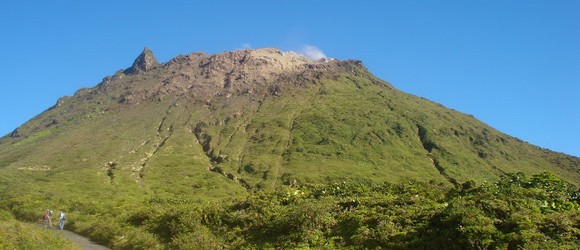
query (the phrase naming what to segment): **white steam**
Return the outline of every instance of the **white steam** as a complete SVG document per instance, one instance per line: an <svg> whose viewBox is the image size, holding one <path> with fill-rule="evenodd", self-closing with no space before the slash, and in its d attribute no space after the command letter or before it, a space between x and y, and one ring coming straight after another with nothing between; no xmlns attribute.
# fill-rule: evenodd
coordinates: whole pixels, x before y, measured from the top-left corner
<svg viewBox="0 0 580 250"><path fill-rule="evenodd" d="M326 56L321 49L320 49L315 46L309 45L304 45L298 53L303 55L309 59L317 61L324 59Z"/></svg>
<svg viewBox="0 0 580 250"><path fill-rule="evenodd" d="M251 49L252 47L250 43L245 43L241 44L237 49L236 47L236 50L240 50Z"/></svg>

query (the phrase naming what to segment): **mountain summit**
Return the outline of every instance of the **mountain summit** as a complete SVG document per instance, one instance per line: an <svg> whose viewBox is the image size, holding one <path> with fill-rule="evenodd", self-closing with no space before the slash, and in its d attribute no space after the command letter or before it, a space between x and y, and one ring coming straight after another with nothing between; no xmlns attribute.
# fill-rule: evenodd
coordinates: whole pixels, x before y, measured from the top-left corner
<svg viewBox="0 0 580 250"><path fill-rule="evenodd" d="M399 91L390 84L372 75L360 61L327 59L320 61L310 60L298 54L275 49L239 50L209 55L201 52L178 56L163 64L158 64L151 51L146 47L131 67L106 78L94 87L79 90L72 96L59 99L58 104L17 128L14 132L0 139L0 182L5 188L18 182L22 192L62 192L61 180L66 179L69 186L84 190L95 190L88 195L103 195L121 192L134 193L136 198L150 195L167 196L181 195L201 199L215 199L244 195L250 191L300 183L323 183L345 181L372 183L432 180L458 185L470 180L492 181L507 173L521 172L533 174L548 170L572 183L580 184L580 158L542 149L500 132L470 116L444 107L428 100ZM37 186L25 184L41 180L45 184L40 191Z"/></svg>
<svg viewBox="0 0 580 250"><path fill-rule="evenodd" d="M159 66L159 64L154 56L152 51L146 47L145 47L141 54L137 57L131 67L125 70L124 73L127 74L136 74L150 70L155 67Z"/></svg>

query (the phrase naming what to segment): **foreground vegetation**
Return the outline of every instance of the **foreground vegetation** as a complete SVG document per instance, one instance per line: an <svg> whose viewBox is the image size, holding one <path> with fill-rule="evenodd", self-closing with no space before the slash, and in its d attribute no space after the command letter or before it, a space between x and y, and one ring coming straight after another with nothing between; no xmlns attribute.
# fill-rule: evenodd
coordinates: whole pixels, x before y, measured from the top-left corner
<svg viewBox="0 0 580 250"><path fill-rule="evenodd" d="M118 249L211 249L288 248L407 249L522 249L576 249L580 242L580 192L573 186L549 173L542 173L528 178L522 174L510 174L495 183L476 184L470 181L454 187L442 183L410 181L398 184L368 184L343 182L324 185L285 186L275 190L257 192L244 199L221 202L201 203L179 198L152 198L142 202L131 203L119 201L103 202L77 201L60 201L63 209L70 211L67 227L100 243ZM42 210L31 197L21 197L2 201L2 209L13 212L20 220L37 220ZM26 230L18 230L19 237L32 237Z"/></svg>
<svg viewBox="0 0 580 250"><path fill-rule="evenodd" d="M67 249L79 249L75 244L65 239L60 235L51 230L49 230L33 225L21 222L15 220L10 213L4 210L0 210L0 249L45 249L49 250L54 249L54 250Z"/></svg>

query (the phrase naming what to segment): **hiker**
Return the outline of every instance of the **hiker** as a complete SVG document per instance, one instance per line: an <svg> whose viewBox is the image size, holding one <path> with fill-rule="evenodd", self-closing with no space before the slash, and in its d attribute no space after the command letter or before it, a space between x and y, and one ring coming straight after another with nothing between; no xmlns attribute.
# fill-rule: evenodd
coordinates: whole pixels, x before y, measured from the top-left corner
<svg viewBox="0 0 580 250"><path fill-rule="evenodd" d="M62 211L60 211L59 224L60 231L61 230L63 230L65 221L66 220L66 216L64 212Z"/></svg>
<svg viewBox="0 0 580 250"><path fill-rule="evenodd" d="M44 218L43 223L45 228L46 227L51 228L52 224L51 217L52 213L53 212L49 210L51 209L47 209L45 213L44 212L43 220Z"/></svg>

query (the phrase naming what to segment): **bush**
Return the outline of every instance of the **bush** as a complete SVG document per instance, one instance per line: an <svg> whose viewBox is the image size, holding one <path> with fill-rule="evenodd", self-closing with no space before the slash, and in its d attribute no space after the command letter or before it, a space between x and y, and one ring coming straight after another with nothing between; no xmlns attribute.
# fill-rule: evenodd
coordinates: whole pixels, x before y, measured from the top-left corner
<svg viewBox="0 0 580 250"><path fill-rule="evenodd" d="M142 229L138 228L125 228L123 234L120 236L116 236L112 244L112 248L117 249L163 249L162 245L154 234L147 232ZM183 249L182 247L178 249Z"/></svg>
<svg viewBox="0 0 580 250"><path fill-rule="evenodd" d="M49 250L70 249L80 249L73 243L66 240L60 235L54 233L53 231L27 224L15 221L2 221L0 224L0 249L45 249Z"/></svg>
<svg viewBox="0 0 580 250"><path fill-rule="evenodd" d="M576 188L548 173L542 173L529 178L519 173L507 175L495 183L478 184L471 180L455 187L435 182L428 183L411 181L397 184L374 184L338 182L326 185L311 185L286 187L254 193L243 199L218 203L174 202L168 199L126 204L110 204L96 203L92 206L78 205L70 215L69 228L105 245L122 249L257 249L272 248L295 249L303 248L330 249L342 248L393 249L498 249L540 248L545 249L575 249L580 239L580 205ZM40 216L37 203L28 196L1 201L0 218L10 218L8 211L14 211L18 218Z"/></svg>
<svg viewBox="0 0 580 250"><path fill-rule="evenodd" d="M13 215L10 212L3 209L0 209L0 221L9 221L14 219Z"/></svg>
<svg viewBox="0 0 580 250"><path fill-rule="evenodd" d="M199 226L193 232L189 232L176 235L173 239L169 246L170 249L224 249L227 247L224 243L220 238L215 236L210 230L203 226Z"/></svg>

